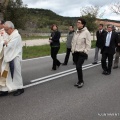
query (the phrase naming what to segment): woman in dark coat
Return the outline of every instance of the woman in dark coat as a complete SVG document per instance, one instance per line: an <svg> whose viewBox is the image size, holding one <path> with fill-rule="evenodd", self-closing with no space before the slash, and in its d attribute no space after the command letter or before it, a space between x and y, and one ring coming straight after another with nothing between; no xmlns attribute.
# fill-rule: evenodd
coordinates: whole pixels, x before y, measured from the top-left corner
<svg viewBox="0 0 120 120"><path fill-rule="evenodd" d="M60 39L61 35L59 31L58 32L58 28L57 25L53 24L51 28L52 31L51 36L49 39L50 44L51 48L51 56L53 60L53 63L52 70L56 70L56 66L58 66L58 68L61 64L59 60L57 59L57 55L60 48Z"/></svg>

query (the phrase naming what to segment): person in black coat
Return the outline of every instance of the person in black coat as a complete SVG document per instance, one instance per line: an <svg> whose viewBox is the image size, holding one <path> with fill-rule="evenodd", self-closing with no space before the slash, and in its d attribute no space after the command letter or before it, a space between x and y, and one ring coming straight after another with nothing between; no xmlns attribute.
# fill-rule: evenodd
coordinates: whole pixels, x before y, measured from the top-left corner
<svg viewBox="0 0 120 120"><path fill-rule="evenodd" d="M118 34L116 32L112 31L113 27L113 25L108 25L107 27L107 31L108 31L105 35L102 48L101 47L101 52L102 56L101 63L103 70L103 74L106 75L110 75L111 73L111 69L113 60L113 56L115 53L115 48L117 47L118 43L117 39L118 41ZM108 60L108 65L107 62L107 58Z"/></svg>
<svg viewBox="0 0 120 120"><path fill-rule="evenodd" d="M116 50L114 63L113 68L114 69L118 68L119 59L120 55L120 32L117 32L118 36L118 44Z"/></svg>
<svg viewBox="0 0 120 120"><path fill-rule="evenodd" d="M53 24L51 28L52 31L51 36L49 39L50 44L51 48L51 56L53 60L53 63L52 70L56 70L56 66L58 66L58 68L61 64L61 62L57 59L57 55L60 48L60 39L61 35L59 31L58 32L58 28L57 25Z"/></svg>
<svg viewBox="0 0 120 120"><path fill-rule="evenodd" d="M91 64L97 64L98 60L98 54L100 49L101 49L103 41L104 36L106 32L103 28L103 24L99 24L98 31L96 33L96 38L97 38L95 51L94 62Z"/></svg>

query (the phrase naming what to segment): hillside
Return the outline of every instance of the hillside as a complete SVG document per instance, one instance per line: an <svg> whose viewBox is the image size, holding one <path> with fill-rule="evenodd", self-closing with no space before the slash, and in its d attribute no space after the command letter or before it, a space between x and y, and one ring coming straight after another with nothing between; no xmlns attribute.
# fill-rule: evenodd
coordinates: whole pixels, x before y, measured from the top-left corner
<svg viewBox="0 0 120 120"><path fill-rule="evenodd" d="M61 32L66 32L68 31L68 27L70 24L75 25L76 21L79 18L77 17L64 17L57 14L50 10L42 9L38 9L28 8L29 14L29 22L27 22L26 28L31 32L50 32L50 26L53 24L57 24ZM106 25L107 24L109 23L114 24L117 26L119 26L120 22L120 21L111 20L105 19L98 19L97 21L98 23L102 23Z"/></svg>
<svg viewBox="0 0 120 120"><path fill-rule="evenodd" d="M78 18L76 17L65 17L58 15L50 10L40 9L34 9L30 8L28 9L29 11L29 21L26 26L28 28L26 29L31 29L31 31L42 32L48 32L51 30L49 29L52 24L57 24L60 30L64 31L63 32L68 30L68 27L71 23L73 26Z"/></svg>

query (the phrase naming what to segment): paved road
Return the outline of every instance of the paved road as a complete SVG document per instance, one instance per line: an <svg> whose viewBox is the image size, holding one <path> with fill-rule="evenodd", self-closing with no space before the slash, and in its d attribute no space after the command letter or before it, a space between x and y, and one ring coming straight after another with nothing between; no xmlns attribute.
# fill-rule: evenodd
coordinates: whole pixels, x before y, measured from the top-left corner
<svg viewBox="0 0 120 120"><path fill-rule="evenodd" d="M0 120L120 120L120 73L120 68L113 70L111 75L107 76L102 75L102 70L100 65L93 66L91 63L93 60L94 50L91 50L89 54L89 58L83 66L85 86L81 90L73 86L77 80L77 76L74 65L72 65L72 59L70 59L68 66L62 66L56 71L51 71L51 58L47 57L38 59L23 61L22 68L22 72L24 81L25 93L17 97L13 97L11 93L9 96L0 98ZM58 56L58 57L62 63L64 59L64 53Z"/></svg>

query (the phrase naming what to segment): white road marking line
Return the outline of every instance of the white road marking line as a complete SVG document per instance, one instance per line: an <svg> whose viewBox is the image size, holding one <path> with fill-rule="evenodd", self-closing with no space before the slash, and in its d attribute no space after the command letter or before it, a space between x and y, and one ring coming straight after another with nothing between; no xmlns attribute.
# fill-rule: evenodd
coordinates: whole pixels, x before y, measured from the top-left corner
<svg viewBox="0 0 120 120"><path fill-rule="evenodd" d="M52 77L54 78L49 78L42 81L37 81L39 82L32 83L28 85L25 85L24 88L32 87L33 86L43 83L56 79L67 75L72 74L76 72L76 70L73 71L68 73L66 73L58 76ZM101 64L102 63L100 63L87 67L83 68L83 70L84 70L97 66Z"/></svg>
<svg viewBox="0 0 120 120"><path fill-rule="evenodd" d="M29 82L33 82L31 83L35 82L45 79L56 76L62 74L66 74L64 73L70 72L74 70L76 70L76 68L75 68L68 70L64 71L54 74L43 77L35 79L36 80L32 80ZM90 64L82 66L82 68L87 67L92 65L93 64ZM98 64L100 62L99 60Z"/></svg>
<svg viewBox="0 0 120 120"><path fill-rule="evenodd" d="M50 75L40 78L34 79L36 80L31 80L31 82L34 82L42 80L48 78L58 75L69 72L75 70L75 68L68 70L54 74Z"/></svg>
<svg viewBox="0 0 120 120"><path fill-rule="evenodd" d="M46 82L59 78L65 76L76 72L77 71L74 71L64 74L51 78L46 79L42 81L37 82L24 86L24 88L26 88L36 85Z"/></svg>

